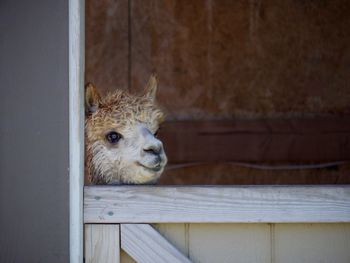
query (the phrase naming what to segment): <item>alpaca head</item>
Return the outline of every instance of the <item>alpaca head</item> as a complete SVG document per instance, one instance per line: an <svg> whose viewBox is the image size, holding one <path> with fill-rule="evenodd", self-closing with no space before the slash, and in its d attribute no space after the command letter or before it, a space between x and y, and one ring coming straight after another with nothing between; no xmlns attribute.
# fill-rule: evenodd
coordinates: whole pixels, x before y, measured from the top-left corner
<svg viewBox="0 0 350 263"><path fill-rule="evenodd" d="M156 136L160 123L164 120L164 115L155 102L155 97L157 86L157 80L155 76L151 76L144 94L140 96L134 96L124 91L118 90L113 94L109 95L101 99L95 88L92 84L88 84L86 88L85 105L87 113L86 122L86 135L87 165L91 182L97 184L140 184L155 183L160 176L167 162L167 158L164 151L162 143Z"/></svg>

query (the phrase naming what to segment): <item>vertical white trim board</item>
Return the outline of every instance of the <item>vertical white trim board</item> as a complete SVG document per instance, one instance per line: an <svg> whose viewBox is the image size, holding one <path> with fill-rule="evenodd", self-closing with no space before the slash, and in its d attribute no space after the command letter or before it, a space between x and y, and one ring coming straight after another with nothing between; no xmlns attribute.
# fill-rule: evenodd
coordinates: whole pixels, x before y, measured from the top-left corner
<svg viewBox="0 0 350 263"><path fill-rule="evenodd" d="M185 256L176 248L171 244L152 227L147 224L121 224L121 246L123 250L127 253L135 260L140 263L160 263L167 262L178 263L190 263L191 261Z"/></svg>
<svg viewBox="0 0 350 263"><path fill-rule="evenodd" d="M84 17L85 11L84 4L84 0L69 0L69 186L69 204L70 208L69 212L70 230L70 263L83 263L83 198L84 148L84 122L83 97L84 91L83 87L84 75Z"/></svg>

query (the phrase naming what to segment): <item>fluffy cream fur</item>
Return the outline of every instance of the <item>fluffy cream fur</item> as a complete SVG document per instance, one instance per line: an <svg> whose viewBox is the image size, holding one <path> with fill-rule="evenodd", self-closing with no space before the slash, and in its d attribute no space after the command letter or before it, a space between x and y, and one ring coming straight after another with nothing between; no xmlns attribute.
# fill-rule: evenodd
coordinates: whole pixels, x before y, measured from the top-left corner
<svg viewBox="0 0 350 263"><path fill-rule="evenodd" d="M155 134L164 118L164 114L155 103L155 97L157 86L157 79L152 75L147 85L145 94L141 96L134 96L124 91L118 90L113 94L109 94L105 98L101 99L94 86L89 83L86 88L86 96L85 101L87 113L86 124L86 151L88 172L90 181L95 184L144 184L155 183L162 173L167 162L167 158L163 148L162 142L156 138ZM111 132L115 132L121 135L120 140L116 143L110 143L106 136Z"/></svg>

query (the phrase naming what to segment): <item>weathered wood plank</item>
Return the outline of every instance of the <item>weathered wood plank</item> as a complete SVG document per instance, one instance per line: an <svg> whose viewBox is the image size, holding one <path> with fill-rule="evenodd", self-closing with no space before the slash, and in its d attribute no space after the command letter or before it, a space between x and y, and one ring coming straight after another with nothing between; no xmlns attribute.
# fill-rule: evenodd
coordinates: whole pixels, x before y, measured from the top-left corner
<svg viewBox="0 0 350 263"><path fill-rule="evenodd" d="M272 186L268 187L260 186L230 187L170 187L148 186L93 186L85 187L84 208L84 223L137 223L204 222L325 222L350 222L350 186L291 186Z"/></svg>
<svg viewBox="0 0 350 263"><path fill-rule="evenodd" d="M158 135L163 141L166 148L170 163L208 162L223 161L266 162L275 162L300 163L337 161L350 159L350 118L321 118L317 119L296 119L274 120L248 120L216 121L181 121L164 123Z"/></svg>
<svg viewBox="0 0 350 263"><path fill-rule="evenodd" d="M143 263L184 262L192 262L182 254L153 228L149 225L145 224L121 224L121 245L122 249L130 255L134 259L139 263Z"/></svg>
<svg viewBox="0 0 350 263"><path fill-rule="evenodd" d="M85 224L85 263L97 263L101 262L108 263L120 263L120 233L119 235L120 228L120 224Z"/></svg>
<svg viewBox="0 0 350 263"><path fill-rule="evenodd" d="M329 6L320 1L305 2L297 1L192 1L132 0L130 11L132 88L141 90L151 71L156 70L160 78L159 101L167 110L171 119L247 118L258 117L269 118L328 114L348 114L350 102L349 89L350 78L348 59L350 55L348 36L350 5L346 0L333 0ZM116 60L112 60L122 71L125 65ZM108 74L115 75L115 69L111 67Z"/></svg>
<svg viewBox="0 0 350 263"><path fill-rule="evenodd" d="M171 224L173 223L167 223L165 224L153 224L152 226L165 238L172 244L182 253L186 256L188 257L188 245L189 241L188 236L188 225L190 224L180 223Z"/></svg>
<svg viewBox="0 0 350 263"><path fill-rule="evenodd" d="M275 227L274 239L275 262L291 263L298 262L329 262L346 263L350 262L350 224L276 224Z"/></svg>
<svg viewBox="0 0 350 263"><path fill-rule="evenodd" d="M123 263L138 263L123 250L119 251L121 252L120 257L120 262Z"/></svg>
<svg viewBox="0 0 350 263"><path fill-rule="evenodd" d="M129 17L128 10L129 0L123 0L114 1L104 0L100 1L92 0L86 1L85 46L85 67L85 78L86 82L92 82L99 90L103 95L116 89L127 89L129 85L128 81L129 71L129 47L130 43L129 36Z"/></svg>
<svg viewBox="0 0 350 263"><path fill-rule="evenodd" d="M194 262L206 263L217 262L252 263L271 263L270 225L268 224L189 224L189 258Z"/></svg>

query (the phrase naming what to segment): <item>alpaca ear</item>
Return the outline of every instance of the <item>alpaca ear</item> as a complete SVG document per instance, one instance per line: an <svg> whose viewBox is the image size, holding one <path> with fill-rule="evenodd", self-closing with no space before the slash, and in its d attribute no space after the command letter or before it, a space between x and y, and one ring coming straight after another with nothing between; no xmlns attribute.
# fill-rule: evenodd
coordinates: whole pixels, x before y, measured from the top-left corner
<svg viewBox="0 0 350 263"><path fill-rule="evenodd" d="M147 97L151 99L153 101L155 101L156 97L156 95L158 84L158 79L157 75L153 73L149 79L149 80L146 86L145 91L145 97Z"/></svg>
<svg viewBox="0 0 350 263"><path fill-rule="evenodd" d="M100 100L100 96L98 93L96 88L93 84L89 83L85 85L85 108L87 113L92 113L96 111L99 108L101 99Z"/></svg>

